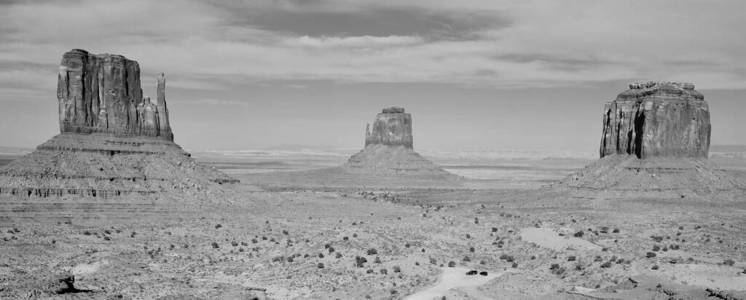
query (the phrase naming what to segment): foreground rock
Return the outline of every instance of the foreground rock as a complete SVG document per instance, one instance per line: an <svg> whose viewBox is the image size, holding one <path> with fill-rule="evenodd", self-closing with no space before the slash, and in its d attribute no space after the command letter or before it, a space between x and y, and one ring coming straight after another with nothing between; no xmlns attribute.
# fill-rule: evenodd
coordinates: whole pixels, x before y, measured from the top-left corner
<svg viewBox="0 0 746 300"><path fill-rule="evenodd" d="M600 150L601 159L565 179L563 183L570 187L594 190L613 190L631 192L715 193L736 190L743 190L746 186L742 181L723 171L715 164L708 160L711 130L709 110L702 94L696 91L693 84L665 82L630 83L630 89L618 95L616 99L605 106L603 118L603 133Z"/></svg>
<svg viewBox="0 0 746 300"><path fill-rule="evenodd" d="M412 121L411 115L405 112L404 108L396 107L385 108L377 115L372 127L368 126L366 130L365 148L351 157L343 168L354 173L414 175L444 177L456 177L421 156L413 150Z"/></svg>
<svg viewBox="0 0 746 300"><path fill-rule="evenodd" d="M60 68L58 87L60 134L41 145L32 153L12 162L0 170L0 194L47 197L69 194L103 197L134 193L146 194L164 191L209 191L217 184L237 181L216 170L198 164L181 147L174 143L165 96L165 78L162 73L157 80L157 103L152 103L148 97L143 97L140 85L140 69L136 62L119 55L104 54L96 55L77 49L64 54Z"/></svg>

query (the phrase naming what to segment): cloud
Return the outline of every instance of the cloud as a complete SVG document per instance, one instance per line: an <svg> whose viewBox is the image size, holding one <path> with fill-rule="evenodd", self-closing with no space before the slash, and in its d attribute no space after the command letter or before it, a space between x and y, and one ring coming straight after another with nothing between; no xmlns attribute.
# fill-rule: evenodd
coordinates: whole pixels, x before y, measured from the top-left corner
<svg viewBox="0 0 746 300"><path fill-rule="evenodd" d="M704 88L746 88L746 41L737 29L746 27L746 2L717 0L704 2L691 0L647 1L528 1L477 0L455 1L416 0L412 1L271 0L206 2L186 0L145 1L81 1L61 3L49 1L11 2L0 9L0 60L44 66L57 64L61 53L72 48L85 48L94 52L121 53L140 62L144 73L167 72L177 88L218 89L234 81L311 80L329 80L339 82L418 82L510 87L535 87L572 85L619 80L652 79L691 81ZM35 90L31 80L40 80L44 72L27 67L20 76L29 79L20 85ZM10 86L19 71L3 69L0 73L0 86Z"/></svg>

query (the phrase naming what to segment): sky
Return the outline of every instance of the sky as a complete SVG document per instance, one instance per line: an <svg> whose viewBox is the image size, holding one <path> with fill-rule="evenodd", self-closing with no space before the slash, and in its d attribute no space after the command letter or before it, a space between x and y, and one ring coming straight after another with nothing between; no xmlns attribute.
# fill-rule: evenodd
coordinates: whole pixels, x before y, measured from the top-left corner
<svg viewBox="0 0 746 300"><path fill-rule="evenodd" d="M291 147L362 148L365 127L384 106L404 106L413 116L415 149L454 151L522 150L597 151L601 134L601 111L603 103L614 99L631 82L641 80L691 81L703 93L711 108L714 144L746 144L746 36L746 1L702 0L605 1L601 0L532 1L474 0L448 1L424 0L208 0L112 1L107 0L35 1L0 0L0 145L32 148L59 132L56 93L57 68L63 53L77 47L93 53L117 53L140 62L144 94L154 96L156 75L164 71L168 80L166 94L177 144L191 150L217 150Z"/></svg>

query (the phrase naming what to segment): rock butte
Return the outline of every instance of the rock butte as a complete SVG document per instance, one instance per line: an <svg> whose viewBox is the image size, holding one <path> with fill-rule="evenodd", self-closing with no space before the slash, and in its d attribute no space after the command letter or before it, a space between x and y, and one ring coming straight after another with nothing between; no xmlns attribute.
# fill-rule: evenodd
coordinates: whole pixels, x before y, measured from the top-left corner
<svg viewBox="0 0 746 300"><path fill-rule="evenodd" d="M421 156L413 150L412 121L411 114L405 112L405 108L397 107L383 108L381 113L377 114L372 126L368 124L366 128L365 145L364 149L350 157L344 167L349 171L354 173L393 174L420 175L433 176L456 177Z"/></svg>
<svg viewBox="0 0 746 300"><path fill-rule="evenodd" d="M140 82L140 70L137 62L120 55L104 54L91 54L84 50L74 49L63 55L59 71L57 93L59 105L60 134L37 147L35 151L12 162L0 170L0 194L7 194L44 197L72 194L100 197L115 196L133 193L146 194L168 191L184 192L191 191L210 192L217 184L238 182L232 178L215 169L198 164L181 147L174 143L165 96L165 77L162 73L157 79L157 99L155 104L142 94Z"/></svg>
<svg viewBox="0 0 746 300"><path fill-rule="evenodd" d="M746 188L743 182L722 171L712 162L708 160L711 129L709 109L702 94L695 90L693 84L672 82L644 82L630 84L629 89L618 95L616 99L605 105L603 116L603 132L600 148L601 159L565 179L563 183L571 187L594 190L647 191L665 191L707 193Z"/></svg>
<svg viewBox="0 0 746 300"><path fill-rule="evenodd" d="M631 154L643 159L653 157L685 157L708 158L711 130L709 109L702 94L694 90L694 85L689 83L659 82L630 83L630 89L622 93L613 101L605 105L603 120L603 134L600 150L600 157L617 154Z"/></svg>

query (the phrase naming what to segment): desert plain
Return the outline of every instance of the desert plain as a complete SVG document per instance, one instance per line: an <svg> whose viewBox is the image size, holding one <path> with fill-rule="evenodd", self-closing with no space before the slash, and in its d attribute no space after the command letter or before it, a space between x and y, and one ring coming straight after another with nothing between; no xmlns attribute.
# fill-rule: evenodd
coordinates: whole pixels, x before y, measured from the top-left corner
<svg viewBox="0 0 746 300"><path fill-rule="evenodd" d="M571 189L558 183L593 160L593 154L562 157L550 155L503 153L489 155L431 154L423 155L458 177L455 181L421 180L347 174L337 169L351 153L300 151L193 152L194 158L241 181L202 193L138 195L96 198L78 196L30 197L1 196L0 205L0 298L118 299L746 299L746 204L742 190L707 193L672 191L636 193ZM726 172L742 179L746 171L743 149L712 149L709 157ZM20 150L3 156L3 164L24 153Z"/></svg>

